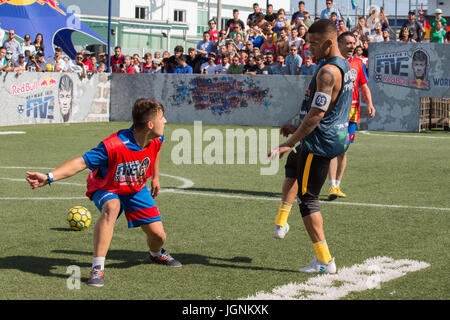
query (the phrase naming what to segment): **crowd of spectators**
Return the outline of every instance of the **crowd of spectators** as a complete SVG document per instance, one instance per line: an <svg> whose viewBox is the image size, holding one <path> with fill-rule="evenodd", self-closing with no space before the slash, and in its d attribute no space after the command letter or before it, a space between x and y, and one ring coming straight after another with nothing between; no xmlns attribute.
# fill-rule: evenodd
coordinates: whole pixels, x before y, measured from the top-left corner
<svg viewBox="0 0 450 320"><path fill-rule="evenodd" d="M392 29L382 7L379 11L374 7L370 9L369 15L359 17L355 27L350 29L338 9L334 7L333 0L325 0L326 7L314 21L305 7L304 1L298 2L298 9L289 20L284 9L273 10L273 5L269 4L264 14L258 3L253 3L253 12L249 14L245 22L240 18L238 9L233 9L233 18L227 21L225 29L217 29L217 22L212 18L208 23L209 28L195 47L188 48L186 53L184 46L176 46L172 55L169 51L147 53L141 58L138 54L124 55L120 46L115 47L114 53L110 58L111 73L163 73L234 74L262 74L313 75L318 63L309 49L308 28L318 19L329 19L335 22L339 33L352 31L357 41L355 55L367 62L369 42L391 42ZM33 42L29 34L24 36L24 41L21 45L15 38L15 31L10 29L8 38L0 49L0 71L28 72L76 72L85 77L89 74L107 72L108 58L105 52L95 54L85 50L78 51L74 61L64 54L60 48L56 48L54 56L46 57L42 34L37 34ZM422 14L417 20L415 11L409 11L408 20L403 25L396 41L411 42L419 42L424 39L426 22ZM428 22L431 26L430 42L450 43L450 32L446 32L447 22L438 8L435 12L435 18Z"/></svg>

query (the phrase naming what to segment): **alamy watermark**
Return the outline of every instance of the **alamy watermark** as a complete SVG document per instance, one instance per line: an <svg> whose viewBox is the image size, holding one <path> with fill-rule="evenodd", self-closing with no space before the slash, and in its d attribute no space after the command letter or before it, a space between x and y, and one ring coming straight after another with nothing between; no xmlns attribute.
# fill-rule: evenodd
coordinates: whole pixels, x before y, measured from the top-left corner
<svg viewBox="0 0 450 320"><path fill-rule="evenodd" d="M221 165L248 164L261 166L260 171L260 175L274 175L278 172L279 166L279 161L278 157L272 160L268 158L268 152L273 149L279 146L279 129L257 129L251 128L245 129L225 129L225 134L221 130L214 128L203 130L202 121L195 121L194 124L193 136L189 130L181 128L175 129L171 135L171 141L176 143L171 152L171 159L173 163L177 165L184 164L203 164L212 165L216 164Z"/></svg>
<svg viewBox="0 0 450 320"><path fill-rule="evenodd" d="M67 274L71 275L67 278L66 283L66 285L69 290L80 289L81 277L81 271L79 266L75 265L71 265L67 267L66 274Z"/></svg>

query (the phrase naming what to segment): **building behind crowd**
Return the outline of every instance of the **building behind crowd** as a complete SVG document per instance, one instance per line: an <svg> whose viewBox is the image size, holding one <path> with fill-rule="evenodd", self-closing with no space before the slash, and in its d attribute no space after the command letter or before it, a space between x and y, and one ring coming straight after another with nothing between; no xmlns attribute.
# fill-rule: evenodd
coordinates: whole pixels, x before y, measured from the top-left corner
<svg viewBox="0 0 450 320"><path fill-rule="evenodd" d="M171 50L179 44L185 48L194 47L202 37L203 31L208 30L208 20L217 17L217 0L116 0L112 0L111 46L120 45L126 53L142 52L142 48L158 50ZM79 13L81 21L106 40L108 25L108 0L61 0L62 5L75 10ZM234 0L222 0L221 13L221 25L225 26L226 21L232 18L234 9L239 9L239 17L245 24L249 14L253 12L253 3L259 3L265 13L266 1L242 0L238 2ZM85 47L92 44L92 39L80 34L76 34L73 39L74 43L80 47ZM291 0L276 0L274 4L274 10L285 9L287 13L291 11Z"/></svg>

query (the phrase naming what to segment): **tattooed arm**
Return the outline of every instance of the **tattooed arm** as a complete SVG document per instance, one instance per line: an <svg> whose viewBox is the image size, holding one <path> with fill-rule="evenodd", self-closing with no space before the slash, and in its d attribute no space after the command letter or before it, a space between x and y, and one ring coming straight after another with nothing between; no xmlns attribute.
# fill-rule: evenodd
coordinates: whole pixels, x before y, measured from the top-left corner
<svg viewBox="0 0 450 320"><path fill-rule="evenodd" d="M295 146L295 144L311 133L317 126L325 115L325 110L313 106L305 117L299 128L298 128L286 142L270 152L269 157L273 157L278 153L280 158L287 152ZM320 69L316 79L316 91L327 95L332 98L327 111L331 110L334 106L342 86L342 76L340 71L335 65L325 65Z"/></svg>

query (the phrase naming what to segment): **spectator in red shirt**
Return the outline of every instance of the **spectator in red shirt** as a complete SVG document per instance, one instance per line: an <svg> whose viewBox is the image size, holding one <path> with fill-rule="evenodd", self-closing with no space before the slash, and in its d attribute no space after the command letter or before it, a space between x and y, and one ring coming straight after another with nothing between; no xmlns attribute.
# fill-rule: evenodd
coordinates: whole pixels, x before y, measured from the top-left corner
<svg viewBox="0 0 450 320"><path fill-rule="evenodd" d="M124 65L123 63L120 67L120 73L131 73L129 74L135 73L132 62L132 58L128 55L124 57Z"/></svg>
<svg viewBox="0 0 450 320"><path fill-rule="evenodd" d="M83 56L83 60L82 62L87 73L88 72L93 72L93 68L94 69L90 59L91 54L89 52L85 51Z"/></svg>
<svg viewBox="0 0 450 320"><path fill-rule="evenodd" d="M213 19L212 19L208 21L209 29L208 31L210 35L210 41L215 42L218 40L219 36L219 30L216 29L216 24L217 24L215 20Z"/></svg>

